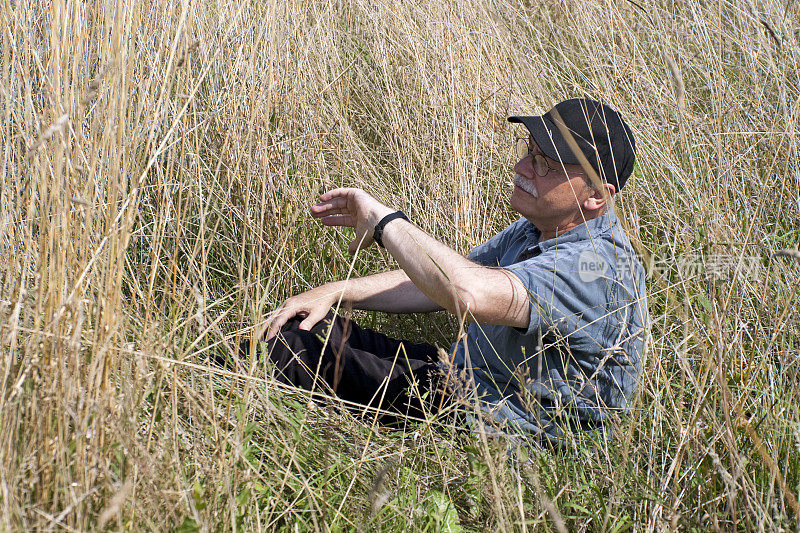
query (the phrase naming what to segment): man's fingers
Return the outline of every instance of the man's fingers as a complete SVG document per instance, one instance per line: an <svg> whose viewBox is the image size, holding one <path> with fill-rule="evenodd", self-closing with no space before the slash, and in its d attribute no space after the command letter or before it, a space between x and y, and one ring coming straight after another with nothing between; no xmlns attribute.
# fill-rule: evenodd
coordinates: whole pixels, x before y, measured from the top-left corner
<svg viewBox="0 0 800 533"><path fill-rule="evenodd" d="M341 200L347 201L347 197L353 196L360 189L350 188L338 188L333 190L326 192L320 196L321 202L326 202L330 200L335 198Z"/></svg>
<svg viewBox="0 0 800 533"><path fill-rule="evenodd" d="M331 212L335 211L340 212L346 212L347 204L347 199L342 197L338 197L327 200L322 200L316 204L311 206L312 215L313 214L317 215L323 212Z"/></svg>
<svg viewBox="0 0 800 533"><path fill-rule="evenodd" d="M315 326L318 322L324 318L327 313L328 309L323 312L319 312L308 313L308 315L298 326L299 329L304 330L309 330Z"/></svg>
<svg viewBox="0 0 800 533"><path fill-rule="evenodd" d="M349 213L349 212L346 206L339 207L327 204L317 204L311 207L311 213L312 217L317 218L321 218L327 216L341 214L345 214Z"/></svg>
<svg viewBox="0 0 800 533"><path fill-rule="evenodd" d="M284 319L283 317L276 317L269 325L266 331L266 335L264 340L267 341L274 337L281 328L288 320L288 318Z"/></svg>
<svg viewBox="0 0 800 533"><path fill-rule="evenodd" d="M277 314L269 324L266 330L266 336L264 340L269 340L277 334L280 330L296 313L293 311L287 312L286 310L282 310L281 312Z"/></svg>
<svg viewBox="0 0 800 533"><path fill-rule="evenodd" d="M350 208L349 203L349 197L338 196L327 199L323 199L321 198L319 202L311 206L311 215L317 218L328 215L335 214L341 214L348 213Z"/></svg>
<svg viewBox="0 0 800 533"><path fill-rule="evenodd" d="M269 323L268 328L265 329L266 334L265 341L269 341L272 337L276 336L283 326L290 320L295 317L299 317L305 319L309 314L308 310L294 309L292 310L285 310L281 312ZM262 332L262 337L265 335Z"/></svg>
<svg viewBox="0 0 800 533"><path fill-rule="evenodd" d="M320 219L322 223L327 226L338 226L355 227L356 221L353 216L348 214L348 215L325 216Z"/></svg>
<svg viewBox="0 0 800 533"><path fill-rule="evenodd" d="M257 340L264 340L270 337L266 337L271 331L275 323L280 317L282 313L281 313L279 308L276 313L272 319L268 319L261 325L259 333Z"/></svg>

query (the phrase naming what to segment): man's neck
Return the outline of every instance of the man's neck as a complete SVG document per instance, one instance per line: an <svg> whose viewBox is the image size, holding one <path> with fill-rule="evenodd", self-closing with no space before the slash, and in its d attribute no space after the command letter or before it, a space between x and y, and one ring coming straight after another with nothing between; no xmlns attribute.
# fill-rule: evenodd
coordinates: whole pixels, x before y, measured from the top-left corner
<svg viewBox="0 0 800 533"><path fill-rule="evenodd" d="M557 237L571 230L578 226L578 224L571 224L561 227L557 227L549 231L546 231L541 228L536 227L540 230L541 234L539 240L544 241L552 239Z"/></svg>

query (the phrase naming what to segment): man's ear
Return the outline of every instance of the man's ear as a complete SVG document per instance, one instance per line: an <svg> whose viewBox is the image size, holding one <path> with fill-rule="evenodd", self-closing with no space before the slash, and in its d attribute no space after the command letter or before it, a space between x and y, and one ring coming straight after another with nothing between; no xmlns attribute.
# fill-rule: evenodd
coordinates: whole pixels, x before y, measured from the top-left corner
<svg viewBox="0 0 800 533"><path fill-rule="evenodd" d="M607 204L614 196L616 192L614 185L609 183L603 183L603 191L599 191L594 188L592 195L584 202L583 207L585 211L595 211L604 208ZM607 194L603 194L604 191Z"/></svg>

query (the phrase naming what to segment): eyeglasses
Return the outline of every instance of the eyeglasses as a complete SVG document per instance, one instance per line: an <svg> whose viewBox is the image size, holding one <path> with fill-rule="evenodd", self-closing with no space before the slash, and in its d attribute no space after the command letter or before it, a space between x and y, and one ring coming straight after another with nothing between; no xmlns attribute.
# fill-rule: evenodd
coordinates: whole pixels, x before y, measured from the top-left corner
<svg viewBox="0 0 800 533"><path fill-rule="evenodd" d="M531 154L533 159L533 168L536 174L540 177L544 177L552 171L559 171L565 174L563 167L555 168L551 167L548 162L546 157L540 153L534 153L535 148L530 139L530 138L517 137L516 142L516 154L521 159ZM570 172L570 174L584 174L578 170L574 172Z"/></svg>
<svg viewBox="0 0 800 533"><path fill-rule="evenodd" d="M540 177L544 177L550 172L556 170L550 166L545 157L540 153L534 153L535 149L529 138L524 138L520 137L516 139L516 154L521 159L531 154L533 159L533 168L536 174Z"/></svg>

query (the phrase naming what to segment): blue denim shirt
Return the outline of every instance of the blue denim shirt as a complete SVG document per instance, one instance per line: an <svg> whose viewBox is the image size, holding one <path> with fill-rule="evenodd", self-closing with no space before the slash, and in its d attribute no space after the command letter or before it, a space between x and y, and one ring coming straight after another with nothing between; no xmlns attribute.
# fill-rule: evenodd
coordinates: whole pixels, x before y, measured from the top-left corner
<svg viewBox="0 0 800 533"><path fill-rule="evenodd" d="M568 430L602 428L613 412L626 412L642 369L643 348L649 322L645 291L645 272L615 215L610 211L553 239L539 241L540 231L523 217L470 253L469 258L483 265L501 267L517 276L530 294L530 322L526 330L505 326L470 324L465 336L453 345L454 363L472 379L482 407L511 432L532 432L552 441L560 441Z"/></svg>

